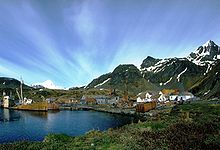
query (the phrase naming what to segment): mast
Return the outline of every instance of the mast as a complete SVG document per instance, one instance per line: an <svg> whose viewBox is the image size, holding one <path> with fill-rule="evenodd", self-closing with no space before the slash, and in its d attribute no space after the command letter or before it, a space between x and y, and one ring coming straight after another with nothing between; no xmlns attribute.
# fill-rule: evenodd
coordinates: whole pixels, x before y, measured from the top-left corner
<svg viewBox="0 0 220 150"><path fill-rule="evenodd" d="M20 88L20 93L21 91L20 96L20 97L23 104L23 91L22 87L23 81L21 76L21 80L20 83L21 81Z"/></svg>

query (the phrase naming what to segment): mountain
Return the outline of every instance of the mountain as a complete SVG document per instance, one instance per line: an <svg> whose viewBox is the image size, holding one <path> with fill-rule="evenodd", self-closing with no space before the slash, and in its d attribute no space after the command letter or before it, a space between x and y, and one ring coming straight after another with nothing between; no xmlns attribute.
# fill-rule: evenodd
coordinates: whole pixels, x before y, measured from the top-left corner
<svg viewBox="0 0 220 150"><path fill-rule="evenodd" d="M143 60L142 65L141 63L141 68L146 68L152 66L153 66L158 62L162 60L160 59L156 59L150 56L147 56L147 58Z"/></svg>
<svg viewBox="0 0 220 150"><path fill-rule="evenodd" d="M186 58L175 58L161 59L157 59L148 56L143 62L141 65L141 72L144 78L149 81L161 87L162 88L176 88L184 90L187 90L192 86L198 81L204 78L204 77L212 68L216 63L216 60L220 59L220 47L213 42L213 41L210 40L201 46L200 46Z"/></svg>
<svg viewBox="0 0 220 150"><path fill-rule="evenodd" d="M104 88L109 89L118 89L124 91L128 90L129 93L137 95L136 94L144 90L149 89L153 90L157 89L157 87L151 83L149 82L144 78L143 77L139 69L135 66L131 64L127 64L125 65L120 65L113 70L113 72L106 74L102 75L96 79L95 79L85 88L95 88L100 89Z"/></svg>
<svg viewBox="0 0 220 150"><path fill-rule="evenodd" d="M32 87L37 88L41 88L54 89L63 89L61 87L57 86L50 80L47 80L41 83L38 83L32 84Z"/></svg>
<svg viewBox="0 0 220 150"><path fill-rule="evenodd" d="M187 58L188 59L194 63L198 65L202 65L202 66L210 64L212 64L218 59L220 59L220 47L217 45L211 40L208 41L204 44L203 45L198 47L195 51L190 54Z"/></svg>
<svg viewBox="0 0 220 150"><path fill-rule="evenodd" d="M0 78L0 89L15 89L20 87L20 81L13 78L1 77ZM30 87L24 84L23 83L23 88L30 88Z"/></svg>
<svg viewBox="0 0 220 150"><path fill-rule="evenodd" d="M147 66L144 65L144 61L141 65L141 72L144 78L149 81L161 87L162 88L175 88L182 89L182 90L190 88L196 81L202 78L205 71L206 71L206 67L197 65L185 58L171 58L167 59L159 60L158 62L151 66L147 65Z"/></svg>
<svg viewBox="0 0 220 150"><path fill-rule="evenodd" d="M7 94L5 95L10 95L11 91L13 93L16 93L16 88L19 89L20 87L20 81L12 78L2 77L0 77L0 95L4 92ZM25 84L23 84L23 90L25 91L31 89L31 87L30 87Z"/></svg>
<svg viewBox="0 0 220 150"><path fill-rule="evenodd" d="M212 70L206 74L204 78L200 80L192 87L190 91L191 91L198 96L203 97L209 98L220 97L220 60L218 60L215 66L213 66Z"/></svg>
<svg viewBox="0 0 220 150"><path fill-rule="evenodd" d="M200 46L194 51L184 58L170 58L162 59L154 58L150 56L143 60L142 64L140 66L140 71L136 66L132 65L120 65L116 67L114 71L110 73L102 75L96 79L95 79L85 88L95 88L99 89L104 88L116 88L121 90L125 90L125 82L127 82L127 87L129 87L130 92L136 93L140 91L147 90L170 88L173 89L188 90L195 85L198 85L199 82L204 82L203 79L207 78L207 74L211 74L209 72L213 70L213 67L215 67L217 62L220 58L220 47L212 41L210 40L201 46ZM213 84L217 83L213 81Z"/></svg>

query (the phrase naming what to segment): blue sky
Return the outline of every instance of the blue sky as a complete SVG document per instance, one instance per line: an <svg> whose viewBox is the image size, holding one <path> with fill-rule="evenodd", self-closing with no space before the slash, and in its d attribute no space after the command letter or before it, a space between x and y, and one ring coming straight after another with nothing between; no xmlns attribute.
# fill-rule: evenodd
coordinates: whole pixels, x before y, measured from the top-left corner
<svg viewBox="0 0 220 150"><path fill-rule="evenodd" d="M111 71L120 64L132 63L139 67L141 63L148 55L158 58L177 57L182 57L186 56L192 51L210 39L220 44L220 0L0 0L0 76L5 76L19 79L21 75L27 84L41 82L50 79L57 85L64 87L70 87L88 84L92 80L100 75Z"/></svg>

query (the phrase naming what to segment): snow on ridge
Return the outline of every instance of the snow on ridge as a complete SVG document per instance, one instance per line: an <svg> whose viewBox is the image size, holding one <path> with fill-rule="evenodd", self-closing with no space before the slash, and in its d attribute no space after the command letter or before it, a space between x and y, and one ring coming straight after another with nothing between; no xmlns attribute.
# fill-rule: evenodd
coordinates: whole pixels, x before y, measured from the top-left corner
<svg viewBox="0 0 220 150"><path fill-rule="evenodd" d="M166 64L166 66L163 64L168 63L169 63L169 59L163 59L159 61L154 65L144 69L145 70L147 71L156 73L162 71L165 67L170 65L171 64Z"/></svg>
<svg viewBox="0 0 220 150"><path fill-rule="evenodd" d="M186 66L185 70L183 70L179 75L178 73L177 80L179 83L180 81L180 76L186 72L188 68Z"/></svg>
<svg viewBox="0 0 220 150"><path fill-rule="evenodd" d="M208 41L204 44L201 46L206 47L211 46L211 42L213 41L210 40Z"/></svg>
<svg viewBox="0 0 220 150"><path fill-rule="evenodd" d="M93 87L96 88L108 82L111 78L109 78L107 79L101 83L96 85L96 86Z"/></svg>

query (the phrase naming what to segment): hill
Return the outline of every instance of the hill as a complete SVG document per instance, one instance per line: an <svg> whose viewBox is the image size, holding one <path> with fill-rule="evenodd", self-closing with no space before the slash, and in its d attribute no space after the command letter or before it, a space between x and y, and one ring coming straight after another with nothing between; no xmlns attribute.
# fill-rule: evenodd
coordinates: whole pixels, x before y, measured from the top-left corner
<svg viewBox="0 0 220 150"><path fill-rule="evenodd" d="M216 65L214 66L213 67L210 72L207 73L204 78L198 81L191 89L192 92L197 95L201 97L209 98L220 97L220 61L217 61Z"/></svg>
<svg viewBox="0 0 220 150"><path fill-rule="evenodd" d="M134 93L135 95L138 93L144 90L145 90L149 89L154 90L158 89L155 85L149 82L144 78L143 77L139 69L135 66L131 64L126 64L128 65L120 65L117 67L116 67L112 73L105 74L92 81L86 88L95 88L100 89L104 88L111 89L118 89L123 91L127 91L133 95Z"/></svg>

